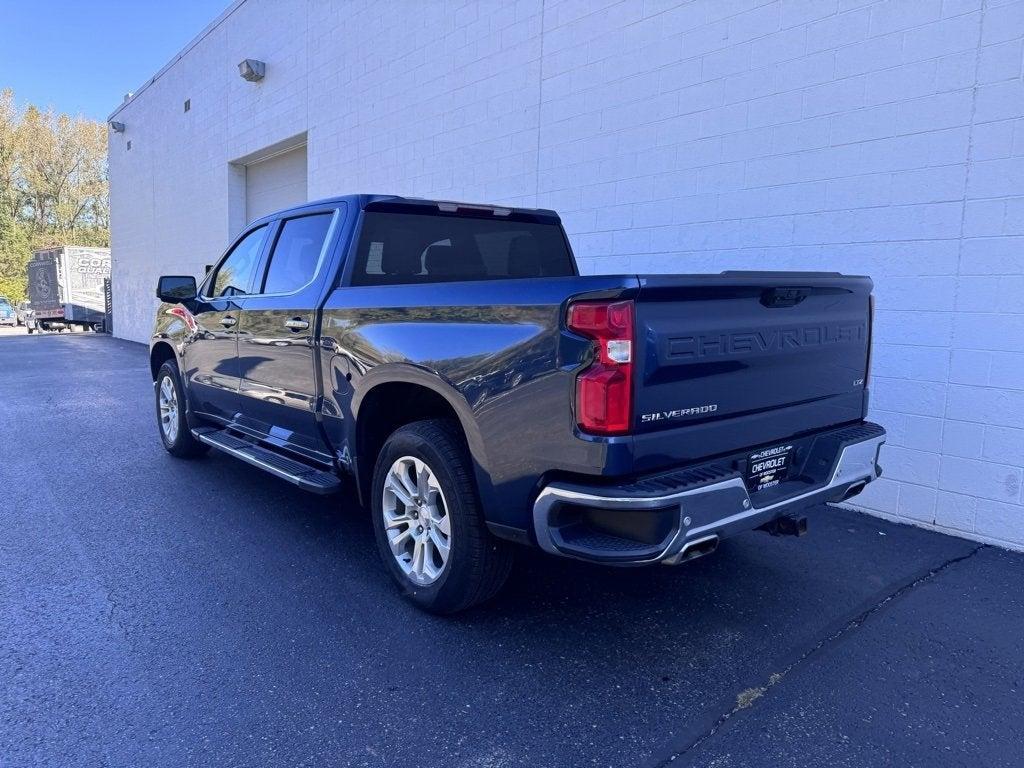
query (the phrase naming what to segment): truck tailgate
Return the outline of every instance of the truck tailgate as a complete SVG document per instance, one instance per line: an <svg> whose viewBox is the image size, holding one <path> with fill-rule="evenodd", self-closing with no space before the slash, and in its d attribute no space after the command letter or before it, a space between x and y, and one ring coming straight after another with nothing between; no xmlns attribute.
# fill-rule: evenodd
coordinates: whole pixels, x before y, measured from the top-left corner
<svg viewBox="0 0 1024 768"><path fill-rule="evenodd" d="M869 352L871 279L829 273L734 272L711 276L641 276L636 306L637 378L635 385L635 470L640 471L683 460L694 460L759 445L863 418L866 404L865 378Z"/></svg>

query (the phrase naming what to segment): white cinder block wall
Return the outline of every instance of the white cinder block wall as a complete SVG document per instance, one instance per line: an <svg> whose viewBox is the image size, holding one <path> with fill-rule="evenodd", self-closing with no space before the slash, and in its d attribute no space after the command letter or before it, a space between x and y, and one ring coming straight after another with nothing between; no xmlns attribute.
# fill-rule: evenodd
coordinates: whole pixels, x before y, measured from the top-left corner
<svg viewBox="0 0 1024 768"><path fill-rule="evenodd" d="M836 270L873 276L877 297L872 416L889 428L884 477L857 500L871 511L987 540L1024 548L1024 3L999 0L499 0L432 2L241 0L116 114L128 130L110 136L117 335L145 341L153 318L155 277L162 272L202 272L241 225L238 160L306 134L310 197L367 191L547 206L561 212L586 272L712 272L731 268ZM267 61L267 79L255 85L238 78L236 64L245 57Z"/></svg>

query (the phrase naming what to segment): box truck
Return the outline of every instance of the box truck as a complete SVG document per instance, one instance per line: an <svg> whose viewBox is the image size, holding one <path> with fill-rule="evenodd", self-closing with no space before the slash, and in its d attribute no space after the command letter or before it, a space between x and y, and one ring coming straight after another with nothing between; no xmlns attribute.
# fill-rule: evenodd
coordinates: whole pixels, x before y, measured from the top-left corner
<svg viewBox="0 0 1024 768"><path fill-rule="evenodd" d="M110 250L106 248L75 246L60 246L35 251L28 265L28 292L33 314L28 332L80 328L84 330L102 331L104 327L105 311L104 280L111 276Z"/></svg>

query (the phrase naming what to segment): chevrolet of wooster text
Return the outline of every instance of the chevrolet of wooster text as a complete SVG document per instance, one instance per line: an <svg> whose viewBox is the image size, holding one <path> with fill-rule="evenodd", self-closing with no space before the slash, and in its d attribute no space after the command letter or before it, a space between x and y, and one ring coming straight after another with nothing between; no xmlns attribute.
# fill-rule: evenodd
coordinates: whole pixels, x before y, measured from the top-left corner
<svg viewBox="0 0 1024 768"><path fill-rule="evenodd" d="M173 457L195 457L213 447L314 493L334 493L349 474L371 517L384 566L407 597L424 610L450 614L486 600L502 587L517 546L538 546L549 554L611 565L679 564L712 552L721 539L756 528L775 534L802 534L807 507L851 498L877 477L884 429L866 420L872 312L871 279L828 272L727 272L711 275L580 275L559 218L553 211L353 194L304 205L253 221L198 284L192 276L162 276L150 356L160 438Z"/></svg>

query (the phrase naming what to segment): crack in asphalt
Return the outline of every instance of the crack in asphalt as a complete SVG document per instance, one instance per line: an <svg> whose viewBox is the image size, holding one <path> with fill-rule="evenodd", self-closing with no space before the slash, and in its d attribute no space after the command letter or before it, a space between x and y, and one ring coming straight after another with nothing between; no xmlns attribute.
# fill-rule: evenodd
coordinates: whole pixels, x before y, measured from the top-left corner
<svg viewBox="0 0 1024 768"><path fill-rule="evenodd" d="M660 758L651 764L651 768L663 768L670 765L710 739L731 719L745 710L750 709L772 688L782 682L790 672L839 638L863 625L868 619L890 603L949 568L973 557L989 545L980 544L965 554L948 559L904 584L846 622L838 629L826 635L780 671L772 673L764 683L747 689L738 694L734 705L719 716L709 728L690 740L682 747L673 749L669 756Z"/></svg>

